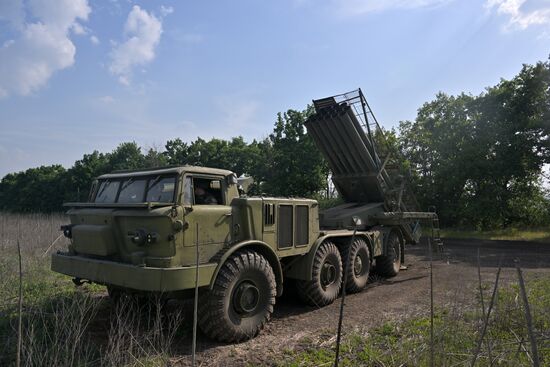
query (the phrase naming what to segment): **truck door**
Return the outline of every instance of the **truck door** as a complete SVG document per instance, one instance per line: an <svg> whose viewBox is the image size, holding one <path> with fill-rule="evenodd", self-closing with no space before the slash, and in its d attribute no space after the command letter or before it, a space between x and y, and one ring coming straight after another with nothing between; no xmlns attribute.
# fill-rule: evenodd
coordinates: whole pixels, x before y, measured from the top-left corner
<svg viewBox="0 0 550 367"><path fill-rule="evenodd" d="M184 219L188 226L184 233L184 246L195 246L197 235L196 229L198 224L199 231L198 236L199 245L208 245L223 244L230 241L232 223L231 210L227 197L227 183L223 176L198 175L189 174L184 177L184 205L185 209Z"/></svg>

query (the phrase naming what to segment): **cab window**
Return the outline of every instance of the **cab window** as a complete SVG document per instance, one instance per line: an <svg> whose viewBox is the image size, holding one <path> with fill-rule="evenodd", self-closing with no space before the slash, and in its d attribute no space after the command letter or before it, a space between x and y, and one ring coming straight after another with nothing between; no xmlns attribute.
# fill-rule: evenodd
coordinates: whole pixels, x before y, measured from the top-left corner
<svg viewBox="0 0 550 367"><path fill-rule="evenodd" d="M146 194L146 202L155 202L166 203L174 201L174 197L176 180L176 176L172 176L166 177L158 176L155 178L149 180L147 189Z"/></svg>
<svg viewBox="0 0 550 367"><path fill-rule="evenodd" d="M195 177L192 178L193 186L193 203L196 205L221 205L224 203L223 199L222 184L222 180L215 178L201 178Z"/></svg>
<svg viewBox="0 0 550 367"><path fill-rule="evenodd" d="M114 203L119 189L120 181L115 181L105 180L100 183L94 202L98 203Z"/></svg>
<svg viewBox="0 0 550 367"><path fill-rule="evenodd" d="M117 201L117 203L131 204L132 203L140 203L144 201L143 199L146 185L148 180L144 179L136 179L130 178L122 182L122 184Z"/></svg>

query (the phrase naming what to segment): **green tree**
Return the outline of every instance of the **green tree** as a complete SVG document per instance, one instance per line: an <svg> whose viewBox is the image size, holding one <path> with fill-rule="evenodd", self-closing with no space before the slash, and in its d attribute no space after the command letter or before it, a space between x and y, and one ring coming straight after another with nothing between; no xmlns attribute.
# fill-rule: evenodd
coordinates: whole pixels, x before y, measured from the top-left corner
<svg viewBox="0 0 550 367"><path fill-rule="evenodd" d="M143 168L154 168L161 167L169 165L169 160L164 153L159 151L155 148L150 148L147 152L143 159Z"/></svg>
<svg viewBox="0 0 550 367"><path fill-rule="evenodd" d="M56 211L60 209L65 189L65 176L66 170L60 165L54 165L50 166L43 166L36 168L31 168L23 172L15 173L6 175L0 182L0 209L8 211L27 212L47 212Z"/></svg>
<svg viewBox="0 0 550 367"><path fill-rule="evenodd" d="M96 151L90 154L85 154L81 160L76 161L74 165L67 171L66 184L66 191L64 196L64 200L69 201L81 201L87 199L92 182L98 176L109 172L110 167L108 155Z"/></svg>
<svg viewBox="0 0 550 367"><path fill-rule="evenodd" d="M414 122L406 121L399 124L401 148L416 175L413 176L414 190L423 209L434 204L437 208L439 213L446 222L454 223L459 220L461 211L460 203L472 159L476 157L475 146L472 136L474 129L470 108L473 98L464 94L454 97L439 92L434 101L425 104L419 109L417 118Z"/></svg>
<svg viewBox="0 0 550 367"><path fill-rule="evenodd" d="M167 160L168 164L173 165L182 165L187 164L187 160L189 148L188 144L184 142L179 138L172 140L168 140L165 146L165 150L163 153Z"/></svg>
<svg viewBox="0 0 550 367"><path fill-rule="evenodd" d="M541 62L534 65L525 65L517 76L510 80L505 80L478 96L460 95L455 97L439 93L434 101L425 104L420 108L415 122L408 121L400 123L400 141L401 147L412 167L416 169L415 181L417 194L424 205L435 204L438 208L444 223L454 225L465 225L483 228L501 227L516 223L542 224L548 217L548 205L533 205L539 201L546 203L539 181L543 165L550 162L550 64Z"/></svg>
<svg viewBox="0 0 550 367"><path fill-rule="evenodd" d="M109 171L120 170L127 170L144 168L145 164L145 158L142 153L140 148L136 142L126 142L120 144L114 151L108 154L109 167Z"/></svg>
<svg viewBox="0 0 550 367"><path fill-rule="evenodd" d="M265 180L261 189L270 195L310 197L325 189L328 166L314 143L305 130L304 123L309 115L313 113L313 108L309 107L304 111L287 110L287 112L278 114L273 133L268 137L271 144L265 164L270 168L264 172L265 176L260 178Z"/></svg>

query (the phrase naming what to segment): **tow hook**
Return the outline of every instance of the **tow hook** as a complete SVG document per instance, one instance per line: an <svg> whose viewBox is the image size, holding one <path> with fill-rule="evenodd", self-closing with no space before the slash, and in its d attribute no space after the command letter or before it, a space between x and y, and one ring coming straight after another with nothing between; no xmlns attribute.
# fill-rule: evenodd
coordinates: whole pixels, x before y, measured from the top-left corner
<svg viewBox="0 0 550 367"><path fill-rule="evenodd" d="M72 238L72 230L73 224L68 224L70 225L62 225L60 228L60 229L63 233L64 236L70 239Z"/></svg>

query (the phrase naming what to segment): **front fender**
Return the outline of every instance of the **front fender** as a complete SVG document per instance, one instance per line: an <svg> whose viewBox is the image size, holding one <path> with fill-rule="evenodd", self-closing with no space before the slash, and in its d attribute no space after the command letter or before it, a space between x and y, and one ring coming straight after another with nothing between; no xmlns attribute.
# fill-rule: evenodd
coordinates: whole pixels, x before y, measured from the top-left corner
<svg viewBox="0 0 550 367"><path fill-rule="evenodd" d="M233 255L236 252L242 249L248 249L256 251L267 259L273 270L276 279L277 289L277 296L282 295L283 287L283 274L281 264L278 257L272 248L264 242L255 240L251 240L245 241L232 246L222 255L210 282L209 289L213 289L214 283L221 268L229 257Z"/></svg>

